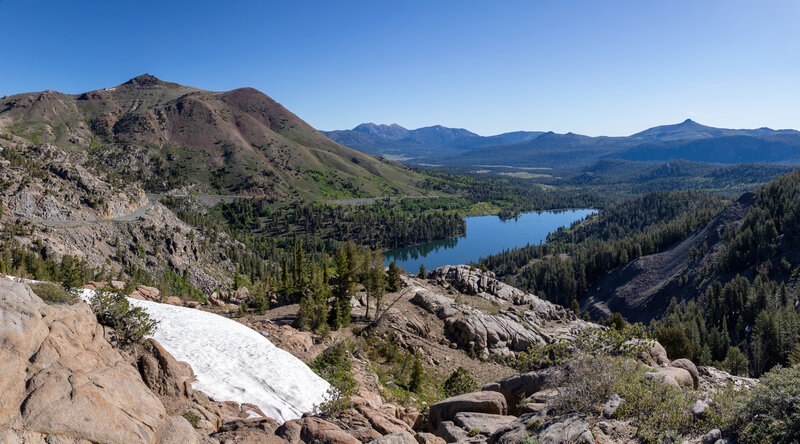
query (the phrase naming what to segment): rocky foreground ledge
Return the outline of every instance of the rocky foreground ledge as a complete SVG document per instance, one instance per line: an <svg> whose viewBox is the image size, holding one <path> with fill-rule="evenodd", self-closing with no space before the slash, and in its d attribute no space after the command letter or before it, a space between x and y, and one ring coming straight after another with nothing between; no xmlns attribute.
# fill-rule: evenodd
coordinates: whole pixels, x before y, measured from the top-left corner
<svg viewBox="0 0 800 444"><path fill-rule="evenodd" d="M208 412L208 419L221 423L222 410L201 393L192 391L190 383L191 369L181 365L154 342L124 357L106 340L104 328L100 326L88 305L80 303L69 306L49 306L33 293L27 285L0 279L0 420L0 443L151 443L155 444L212 443L181 416L185 407Z"/></svg>
<svg viewBox="0 0 800 444"><path fill-rule="evenodd" d="M445 399L420 412L385 401L377 385L352 397L350 407L335 418L309 415L280 424L264 415L256 406L210 399L205 393L192 389L193 371L187 364L178 361L152 339L131 349L116 349L86 303L48 306L24 284L0 279L0 444L142 443L159 444L292 443L316 442L342 444L375 443L393 444L488 443L519 443L535 435L540 443L602 443L635 442L635 426L613 414L626 400L611 396L597 419L574 413L561 414L548 411L565 375L555 368L516 374L485 384L480 390ZM568 339L594 324L582 321L569 311L499 282L492 275L462 266L435 269L426 279L404 276L406 286L385 317L386 326L398 335L399 342L424 353L434 365L447 357L429 352L437 347L449 353L474 353L485 359L503 358L533 345ZM654 342L638 358L650 368L647 375L655 381L684 390L708 393L728 385L752 385L753 380L736 377L709 367L696 367L685 359L670 361L661 345ZM270 336L278 346L286 347L285 340L306 351L313 345L308 333L272 324ZM701 415L708 406L698 401L691 414ZM689 442L716 442L715 436L697 437ZM488 301L492 314L475 307ZM369 374L357 378L369 380Z"/></svg>

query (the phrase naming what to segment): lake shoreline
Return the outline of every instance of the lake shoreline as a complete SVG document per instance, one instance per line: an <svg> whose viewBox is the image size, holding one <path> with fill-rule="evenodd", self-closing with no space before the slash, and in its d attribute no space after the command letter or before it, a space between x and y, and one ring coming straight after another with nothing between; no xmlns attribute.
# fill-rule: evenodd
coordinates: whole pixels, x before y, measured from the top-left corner
<svg viewBox="0 0 800 444"><path fill-rule="evenodd" d="M503 219L496 215L489 215L465 217L466 231L464 235L384 251L383 255L386 262L396 261L397 265L406 270L415 271L423 263L428 270L445 265L464 264L477 261L482 257L500 253L505 250L522 247L526 245L544 242L548 234L564 226L569 226L575 222L597 213L598 209L574 208L536 211L523 213L516 217Z"/></svg>

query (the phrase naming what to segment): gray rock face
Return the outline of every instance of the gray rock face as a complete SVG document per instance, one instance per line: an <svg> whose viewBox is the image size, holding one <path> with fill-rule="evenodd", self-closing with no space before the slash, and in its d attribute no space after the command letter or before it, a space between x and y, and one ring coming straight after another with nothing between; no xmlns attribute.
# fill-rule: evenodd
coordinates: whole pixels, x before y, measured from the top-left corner
<svg viewBox="0 0 800 444"><path fill-rule="evenodd" d="M371 442L374 444L418 444L415 436L408 432L402 431L386 435Z"/></svg>
<svg viewBox="0 0 800 444"><path fill-rule="evenodd" d="M493 272L475 269L467 265L449 265L435 269L430 273L429 278L444 286L451 286L462 293L480 296L488 300L502 300L522 305L526 304L531 305L533 310L540 316L550 319L576 319L574 313L558 305L543 300L533 295L524 292L497 279Z"/></svg>
<svg viewBox="0 0 800 444"><path fill-rule="evenodd" d="M525 292L498 281L493 272L484 272L466 265L458 265L454 266L448 265L436 269L430 272L428 277L441 283L449 284L459 291L466 294L480 295L490 299L497 298L511 301L514 296L522 296Z"/></svg>
<svg viewBox="0 0 800 444"><path fill-rule="evenodd" d="M527 413L520 416L513 421L499 428L488 438L487 442L490 444L515 444L530 436L530 434L527 429L528 422L535 419L536 415L531 413Z"/></svg>
<svg viewBox="0 0 800 444"><path fill-rule="evenodd" d="M465 294L477 295L491 301L510 302L514 305L496 314L488 314L465 305L459 305L450 297L422 289L416 292L413 301L429 312L444 320L446 335L459 346L476 353L483 358L495 355L508 357L525 350L533 344L546 344L562 338L569 339L590 324L578 319L571 311L510 286L496 279L493 273L480 271L465 265L440 267L431 272L430 277L445 288L454 288Z"/></svg>
<svg viewBox="0 0 800 444"><path fill-rule="evenodd" d="M459 311L453 299L426 290L422 290L417 292L413 298L413 302L419 305L431 313L435 314L441 319L445 319L457 315Z"/></svg>
<svg viewBox="0 0 800 444"><path fill-rule="evenodd" d="M449 265L435 269L430 273L429 278L435 280L439 285L450 286L465 294L477 295L491 301L503 300L519 305L527 305L538 317L549 320L576 320L577 316L571 311L559 305L554 304L498 280L493 272L475 269L467 265Z"/></svg>
<svg viewBox="0 0 800 444"><path fill-rule="evenodd" d="M128 364L105 339L103 330L86 304L80 303L70 306L47 306L26 285L0 279L0 385L0 428L38 434L43 437L54 435L75 440L109 443L166 443L165 438L185 431L182 442L197 442L199 435L190 427L190 433L168 418L164 405L146 386L134 367Z"/></svg>
<svg viewBox="0 0 800 444"><path fill-rule="evenodd" d="M502 314L498 315L492 315L476 312L469 316L448 318L445 323L445 330L450 337L454 338L456 342L467 348L471 348L479 353L494 354L509 356L516 352L523 351L532 345L537 344L542 345L548 342L545 337L529 327L527 328L514 316Z"/></svg>
<svg viewBox="0 0 800 444"><path fill-rule="evenodd" d="M453 420L456 414L462 412L470 412L485 413L499 415L506 415L507 411L507 404L504 396L497 392L487 391L464 394L446 399L438 402L430 406L429 415L429 421L433 428L437 428L442 421L449 421Z"/></svg>
<svg viewBox="0 0 800 444"><path fill-rule="evenodd" d="M543 430L539 433L539 440L540 444L584 443L594 443L595 439L591 432L588 422L581 416L574 415L558 419L558 420L545 426Z"/></svg>
<svg viewBox="0 0 800 444"><path fill-rule="evenodd" d="M686 370L682 368L670 367L661 367L652 372L647 372L644 374L645 378L651 379L662 383L670 385L676 388L693 388L694 384L691 374Z"/></svg>
<svg viewBox="0 0 800 444"><path fill-rule="evenodd" d="M415 434L415 438L418 444L445 444L446 442L445 440L431 433L419 432Z"/></svg>
<svg viewBox="0 0 800 444"><path fill-rule="evenodd" d="M453 422L458 426L462 427L464 430L469 431L476 429L486 436L491 435L499 429L517 419L515 416L501 415L483 413L467 412L460 412L455 415Z"/></svg>
<svg viewBox="0 0 800 444"><path fill-rule="evenodd" d="M672 361L670 365L671 367L680 368L688 371L691 376L693 383L693 387L695 390L699 388L699 374L698 370L694 364L688 359L683 358Z"/></svg>
<svg viewBox="0 0 800 444"><path fill-rule="evenodd" d="M695 418L698 419L702 418L709 407L709 403L705 400L700 399L695 402L690 410Z"/></svg>
<svg viewBox="0 0 800 444"><path fill-rule="evenodd" d="M728 373L712 367L701 366L697 368L700 380L700 390L704 392L710 392L725 388L729 384L733 386L737 390L750 387L757 383L757 379L732 375Z"/></svg>
<svg viewBox="0 0 800 444"><path fill-rule="evenodd" d="M53 145L43 144L22 149L26 158L38 163L46 173L41 177L21 168L0 168L0 181L18 185L13 189L0 194L0 217L3 223L9 223L13 217L21 217L33 223L31 233L17 239L24 243L40 241L47 256L57 260L68 254L87 261L92 267L109 267L113 275L123 269L122 263L138 266L154 274L160 274L168 268L181 275L187 269L190 283L208 293L230 282L226 276L236 268L224 255L222 245L235 243L227 234L213 241L182 221L172 212L157 202L157 196L148 197L138 184L121 185L110 179L106 174L87 165L88 153L64 150ZM137 154L123 162L135 169L150 162L149 156L142 150L131 147ZM200 246L210 241L219 245L209 250L202 250ZM125 157L133 154L126 151Z"/></svg>
<svg viewBox="0 0 800 444"><path fill-rule="evenodd" d="M515 420L500 428L488 438L488 444L513 444L518 443L531 436L537 437L539 444L594 443L595 441L588 423L582 415L569 415L547 419L531 414L524 414Z"/></svg>
<svg viewBox="0 0 800 444"><path fill-rule="evenodd" d="M653 367L665 367L669 365L669 361L667 357L666 351L660 343L651 340L647 342L648 347L640 353L638 359L644 363ZM643 341L638 339L634 339L627 342L625 345L634 345L639 344Z"/></svg>
<svg viewBox="0 0 800 444"><path fill-rule="evenodd" d="M481 390L486 391L495 391L503 394L510 409L512 414L521 413L517 411L520 401L542 390L558 376L556 368L549 368L522 374L513 375L483 386Z"/></svg>
<svg viewBox="0 0 800 444"><path fill-rule="evenodd" d="M320 418L314 417L305 417L299 419L288 421L279 427L275 432L276 435L293 444L298 443L323 442L333 444L359 444L362 442L342 430L337 426Z"/></svg>
<svg viewBox="0 0 800 444"><path fill-rule="evenodd" d="M435 430L434 434L448 443L463 442L469 439L468 433L461 428L457 426L451 421L442 421Z"/></svg>
<svg viewBox="0 0 800 444"><path fill-rule="evenodd" d="M722 438L722 432L718 429L713 429L706 434L701 437L701 442L704 444L713 444Z"/></svg>

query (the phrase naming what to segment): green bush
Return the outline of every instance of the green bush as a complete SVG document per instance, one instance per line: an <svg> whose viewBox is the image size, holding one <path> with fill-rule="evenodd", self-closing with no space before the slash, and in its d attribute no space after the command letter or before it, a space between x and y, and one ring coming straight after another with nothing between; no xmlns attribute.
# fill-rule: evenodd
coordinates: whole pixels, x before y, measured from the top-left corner
<svg viewBox="0 0 800 444"><path fill-rule="evenodd" d="M182 416L195 428L197 428L200 420L200 418L198 415L191 411L186 411Z"/></svg>
<svg viewBox="0 0 800 444"><path fill-rule="evenodd" d="M521 444L540 444L540 440L536 437L535 437L529 435L525 437L521 440Z"/></svg>
<svg viewBox="0 0 800 444"><path fill-rule="evenodd" d="M617 312L613 312L605 321L604 324L609 327L611 327L619 331L621 331L628 325L621 313Z"/></svg>
<svg viewBox="0 0 800 444"><path fill-rule="evenodd" d="M445 396L450 397L456 396L467 393L473 392L478 390L477 384L467 370L459 366L448 378L443 385L443 389Z"/></svg>
<svg viewBox="0 0 800 444"><path fill-rule="evenodd" d="M29 285L32 291L46 303L51 305L58 304L66 304L71 305L78 302L79 298L75 295L66 290L61 286L51 283L34 283Z"/></svg>
<svg viewBox="0 0 800 444"><path fill-rule="evenodd" d="M777 367L764 374L753 388L743 393L732 403L736 412L728 427L731 433L738 436L738 441L744 444L759 443L790 444L800 442L800 365L785 368Z"/></svg>
<svg viewBox="0 0 800 444"><path fill-rule="evenodd" d="M336 416L350 406L350 397L358 388L352 372L352 361L348 354L348 344L344 342L338 342L313 359L309 365L312 370L331 384L325 402L316 407L317 413L327 416Z"/></svg>
<svg viewBox="0 0 800 444"><path fill-rule="evenodd" d="M617 394L626 400L615 413L620 419L634 419L637 427L637 435L643 442L652 443L670 442L671 437L693 430L694 420L689 410L698 397L694 391L682 390L644 376L648 368L629 358L580 354L565 365L558 395L551 403L551 409L556 412L580 412L590 415L595 415L612 395Z"/></svg>
<svg viewBox="0 0 800 444"><path fill-rule="evenodd" d="M683 330L676 327L660 327L655 332L655 336L657 340L664 348L669 359L673 360L681 358L693 359L695 357L691 342Z"/></svg>
<svg viewBox="0 0 800 444"><path fill-rule="evenodd" d="M91 306L99 323L113 328L117 335L117 339L122 345L126 345L141 341L145 336L152 335L157 327L157 323L142 307L132 307L126 297L120 293L96 292L91 301Z"/></svg>
<svg viewBox="0 0 800 444"><path fill-rule="evenodd" d="M638 324L628 325L620 330L612 328L605 329L599 328L586 329L577 334L574 340L570 341L565 340L543 345L532 345L525 351L518 354L512 362L512 366L520 372L525 372L560 364L565 363L573 357L580 354L632 357L637 356L648 347L645 326Z"/></svg>
<svg viewBox="0 0 800 444"><path fill-rule="evenodd" d="M478 428L473 428L468 432L468 436L470 437L474 437L481 434L481 430Z"/></svg>
<svg viewBox="0 0 800 444"><path fill-rule="evenodd" d="M188 279L188 267L181 276L170 270L166 271L162 277L159 287L162 293L162 297L165 299L170 296L174 296L187 301L197 301L203 303L207 303L207 299L203 292L190 283Z"/></svg>

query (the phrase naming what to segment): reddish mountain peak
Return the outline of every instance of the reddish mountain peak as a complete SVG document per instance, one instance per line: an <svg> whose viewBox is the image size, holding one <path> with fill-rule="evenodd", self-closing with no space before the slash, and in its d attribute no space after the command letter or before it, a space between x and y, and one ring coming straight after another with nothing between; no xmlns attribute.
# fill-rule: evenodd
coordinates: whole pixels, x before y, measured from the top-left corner
<svg viewBox="0 0 800 444"><path fill-rule="evenodd" d="M149 74L145 73L131 79L122 85L145 86L151 86L163 84L161 80Z"/></svg>

